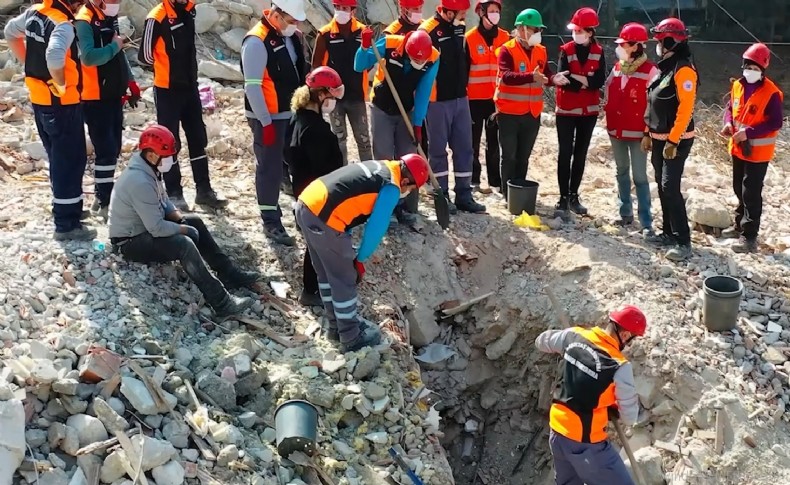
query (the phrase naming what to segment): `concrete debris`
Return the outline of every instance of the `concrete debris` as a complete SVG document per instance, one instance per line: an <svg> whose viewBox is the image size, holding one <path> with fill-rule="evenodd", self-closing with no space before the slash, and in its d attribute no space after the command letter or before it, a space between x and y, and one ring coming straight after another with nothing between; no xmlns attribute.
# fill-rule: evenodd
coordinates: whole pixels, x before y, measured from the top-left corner
<svg viewBox="0 0 790 485"><path fill-rule="evenodd" d="M13 483L12 476L21 463L26 453L25 428L25 414L22 402L16 399L0 402L0 484L9 485Z"/></svg>
<svg viewBox="0 0 790 485"><path fill-rule="evenodd" d="M77 414L69 417L66 422L66 426L74 428L77 432L80 448L90 444L108 439L108 433L101 421L95 417L82 414Z"/></svg>
<svg viewBox="0 0 790 485"><path fill-rule="evenodd" d="M171 461L164 465L154 468L152 472L153 477L157 485L180 485L184 482L185 474L184 469L178 461Z"/></svg>
<svg viewBox="0 0 790 485"><path fill-rule="evenodd" d="M93 402L94 411L97 417L108 431L113 434L117 431L126 431L130 424L112 408L111 405L106 402L100 397L96 397Z"/></svg>

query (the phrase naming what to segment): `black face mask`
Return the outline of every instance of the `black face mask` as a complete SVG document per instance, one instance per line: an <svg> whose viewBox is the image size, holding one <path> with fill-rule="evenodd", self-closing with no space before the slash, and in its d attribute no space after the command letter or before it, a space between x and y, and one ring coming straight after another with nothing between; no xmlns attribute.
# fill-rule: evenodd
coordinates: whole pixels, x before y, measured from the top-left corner
<svg viewBox="0 0 790 485"><path fill-rule="evenodd" d="M662 45L665 51L671 51L677 44L677 43L674 38L668 37L662 40Z"/></svg>
<svg viewBox="0 0 790 485"><path fill-rule="evenodd" d="M182 12L186 10L187 6L187 3L184 3L174 2L174 6L175 10Z"/></svg>

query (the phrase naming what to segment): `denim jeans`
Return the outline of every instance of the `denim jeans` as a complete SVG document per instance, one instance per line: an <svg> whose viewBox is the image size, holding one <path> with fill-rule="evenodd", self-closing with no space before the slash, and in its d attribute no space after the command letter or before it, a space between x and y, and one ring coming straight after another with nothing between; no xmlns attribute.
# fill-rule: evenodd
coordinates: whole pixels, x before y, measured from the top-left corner
<svg viewBox="0 0 790 485"><path fill-rule="evenodd" d="M638 219L643 229L652 229L651 200L650 190L647 172L647 153L641 151L640 140L621 140L610 136L616 165L616 174L620 203L620 217L625 218L632 218L634 214L631 193L631 182L632 176L638 204Z"/></svg>

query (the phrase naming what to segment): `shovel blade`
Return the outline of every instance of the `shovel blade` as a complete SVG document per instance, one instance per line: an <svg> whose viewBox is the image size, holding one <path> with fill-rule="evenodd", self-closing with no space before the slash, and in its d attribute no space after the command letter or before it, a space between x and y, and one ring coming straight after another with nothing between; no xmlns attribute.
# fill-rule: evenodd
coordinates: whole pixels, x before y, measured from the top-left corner
<svg viewBox="0 0 790 485"><path fill-rule="evenodd" d="M445 197L441 188L435 188L433 194L435 210L438 223L443 230L445 230L449 227L450 221L450 213L447 198Z"/></svg>

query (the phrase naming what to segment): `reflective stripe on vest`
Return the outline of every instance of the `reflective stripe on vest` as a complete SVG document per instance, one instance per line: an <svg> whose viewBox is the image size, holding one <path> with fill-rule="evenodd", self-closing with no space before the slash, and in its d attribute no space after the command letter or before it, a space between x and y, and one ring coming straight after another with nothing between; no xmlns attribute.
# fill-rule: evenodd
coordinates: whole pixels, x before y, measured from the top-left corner
<svg viewBox="0 0 790 485"><path fill-rule="evenodd" d="M556 87L556 115L580 116L597 115L600 110L600 90L583 88L578 91L573 91L560 87ZM561 51L565 53L569 64L569 71L571 75L589 76L599 69L603 51L602 47L597 43L592 43L589 47L590 51L584 64L580 63L576 50L575 42L569 42L560 47Z"/></svg>
<svg viewBox="0 0 790 485"><path fill-rule="evenodd" d="M499 71L497 85L494 98L498 113L517 115L530 114L535 117L539 117L543 109L543 87L540 83L534 82L521 85L509 85L502 82L503 72ZM517 39L511 39L499 49L507 49L513 60L513 71L519 73L531 73L537 68L542 71L545 67L547 62L547 55L545 47L541 45L534 46L527 52Z"/></svg>
<svg viewBox="0 0 790 485"><path fill-rule="evenodd" d="M353 17L350 23L350 34L347 38L341 33L339 24L333 19L318 31L324 37L326 48L321 64L333 68L340 76L345 86L345 92L344 99L350 101L368 101L368 70L358 73L354 68L354 60L355 54L361 45L361 32L366 26Z"/></svg>
<svg viewBox="0 0 790 485"><path fill-rule="evenodd" d="M607 440L608 408L616 404L614 376L618 369L627 361L621 353L614 338L598 327L590 329L575 327L565 336L564 349L564 371L565 377L560 394L554 400L550 412L550 429L574 441L585 443L598 443Z"/></svg>
<svg viewBox="0 0 790 485"><path fill-rule="evenodd" d="M52 6L48 6L42 3L31 6L25 25L26 49L24 70L25 74L25 84L29 91L31 104L45 106L56 106L80 104L81 75L81 68L79 60L76 35L67 52L64 67L65 89L62 95L58 97L51 90L47 83L53 80L47 65L46 53L51 35L56 26L66 23L70 28L74 29L70 22L73 18L72 11L67 11L64 4L59 2Z"/></svg>
<svg viewBox="0 0 790 485"><path fill-rule="evenodd" d="M769 79L765 78L762 83L745 102L745 90L742 80L733 82L731 92L731 106L735 130L756 126L766 121L765 113L769 102L774 95L778 93L783 101L783 92ZM771 161L774 157L778 131L768 133L761 137L747 140L751 147L751 151L749 155L744 154L740 145L733 142L731 137L728 146L730 154L740 159L752 162L764 162Z"/></svg>
<svg viewBox="0 0 790 485"><path fill-rule="evenodd" d="M632 139L641 139L644 135L643 131L619 130L608 130L609 135L617 138Z"/></svg>
<svg viewBox="0 0 790 485"><path fill-rule="evenodd" d="M149 37L142 40L149 44L154 33L153 29L160 28L167 33L159 36L152 48L153 56L154 86L162 88L170 88L174 85L190 83L192 73L179 71L185 64L180 56L191 55L194 59L195 51L183 48L175 37L183 36L184 22L175 23L179 20L179 15L171 2L164 1L154 6L148 14L147 19L153 19L160 27L155 26L145 34ZM184 9L191 16L190 21L194 31L195 4L188 0ZM196 61L189 59L190 66L194 63L196 68ZM179 57L175 61L171 56Z"/></svg>
<svg viewBox="0 0 790 485"><path fill-rule="evenodd" d="M304 189L299 198L311 212L333 229L339 232L343 232L366 222L372 212L380 190L389 183L399 187L401 178L400 161L380 161L372 160L345 166L313 181Z"/></svg>
<svg viewBox="0 0 790 485"><path fill-rule="evenodd" d="M498 48L507 42L510 35L502 29L498 28L497 35L494 39L491 46L489 46L477 27L467 32L465 36L471 62L469 69L468 92L469 99L476 100L490 99L494 96L498 66L497 53Z"/></svg>

